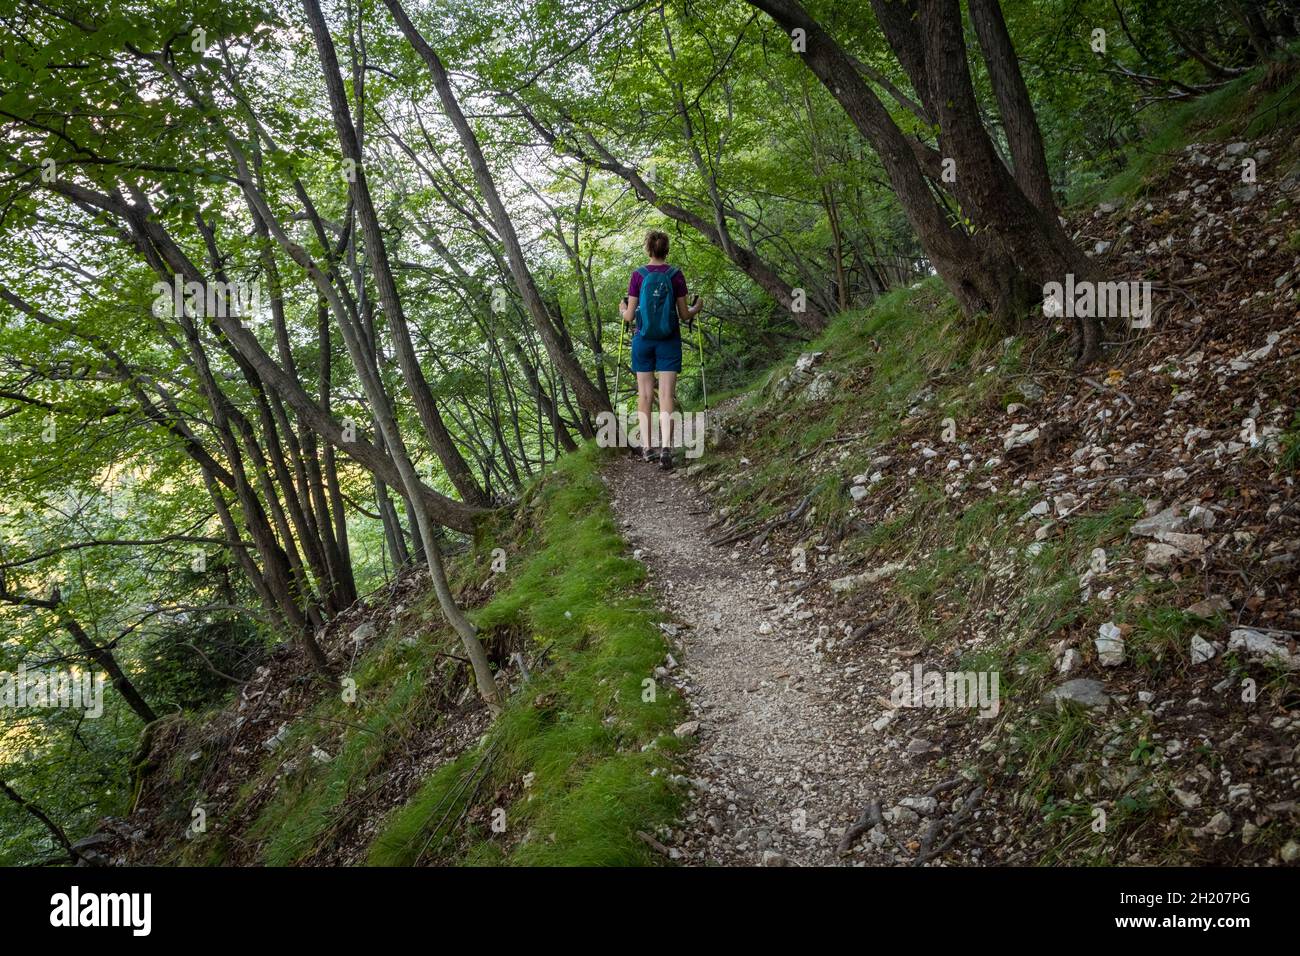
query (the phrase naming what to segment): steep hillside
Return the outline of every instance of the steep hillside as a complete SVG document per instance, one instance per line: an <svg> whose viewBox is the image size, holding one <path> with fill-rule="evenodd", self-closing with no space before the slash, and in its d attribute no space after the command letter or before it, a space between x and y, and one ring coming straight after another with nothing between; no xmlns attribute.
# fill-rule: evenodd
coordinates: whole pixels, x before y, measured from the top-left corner
<svg viewBox="0 0 1300 956"><path fill-rule="evenodd" d="M1153 284L1151 327L1113 330L1104 367L1081 375L1063 368L1066 328L974 329L934 279L884 296L868 311L841 315L821 337L720 402L707 455L670 474L587 445L529 487L516 509L483 526L453 575L510 696L503 715L490 719L420 572L335 619L320 641L345 681L331 689L288 650L273 658L224 708L153 723L140 750L133 813L102 825L95 851L110 863L299 864L939 864L1295 863L1299 857L1299 554L1300 228L1300 165L1287 75L1239 84L1177 116L1158 147L1073 218L1071 230L1109 276ZM981 699L955 704L942 693L948 674L973 675Z"/></svg>
<svg viewBox="0 0 1300 956"><path fill-rule="evenodd" d="M670 689L646 684L667 654L658 614L640 593L643 570L623 554L596 470L602 455L591 449L571 456L531 489L507 523L483 529L473 550L457 561L458 593L472 613L511 696L503 714L493 722L476 696L453 637L441 620L424 574L413 573L332 624L324 644L346 679L334 690L304 672L298 656L287 652L257 674L227 707L195 718L166 718L149 729L139 760L139 796L129 819L106 821L99 851L110 862L244 865L501 863L642 864L659 858L639 832L671 820L680 799L674 773L680 703Z"/></svg>
<svg viewBox="0 0 1300 956"><path fill-rule="evenodd" d="M1294 212L1300 189L1294 132L1274 90L1238 84L1230 107L1178 117L1179 142L1100 205L1077 216L1075 232L1112 276L1152 281L1155 307L1151 329L1117 330L1103 369L1083 376L1061 370L1056 336L999 337L967 330L937 282L893 294L863 316L845 318L794 359L726 403L722 452L687 470L714 504L705 520L713 543L770 585L769 617L816 675L812 694L833 701L843 728L838 739L808 741L809 751L850 752L857 743L877 779L841 770L839 793L800 794L797 778L764 826L740 825L723 840L686 828L681 838L705 847L701 856L780 857L810 853L807 839L779 838L808 795L820 800L816 839L835 844L848 832L852 857L870 862L1067 863L1268 863L1297 861L1298 704L1300 519L1295 482L1300 456L1300 313L1297 309L1300 243ZM896 697L893 684L916 670L999 676L996 715ZM1257 177L1243 183L1245 159Z"/></svg>

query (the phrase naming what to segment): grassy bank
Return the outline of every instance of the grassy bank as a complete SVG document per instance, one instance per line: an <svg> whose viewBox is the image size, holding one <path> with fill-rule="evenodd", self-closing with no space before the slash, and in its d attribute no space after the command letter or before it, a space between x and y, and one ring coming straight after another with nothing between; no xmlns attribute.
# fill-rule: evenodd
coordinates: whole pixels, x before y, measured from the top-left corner
<svg viewBox="0 0 1300 956"><path fill-rule="evenodd" d="M250 734L246 723L258 708L231 706L164 723L158 731L166 756L150 780L155 827L186 838L163 842L168 863L290 865L363 862L379 865L478 864L621 865L663 862L642 836L673 820L682 796L674 778L680 742L671 731L682 718L682 702L652 679L668 651L656 606L642 592L643 566L626 556L599 473L603 452L590 446L564 460L528 489L518 510L482 531L472 551L452 563L453 582L487 645L499 659L519 652L529 675L512 665L499 678L510 694L504 713L492 722L474 695L455 638L443 622L432 593L424 588L379 603L368 613L378 632L346 671L343 689L328 692L299 680L302 705L289 705Z"/></svg>
<svg viewBox="0 0 1300 956"><path fill-rule="evenodd" d="M568 457L526 497L510 533L486 537L477 548L480 564L487 565L499 540L512 541L506 547L506 580L489 603L475 613L475 622L486 633L503 630L522 632L530 646L545 652L544 664L512 700L478 746L430 775L413 798L386 821L368 854L372 865L393 865L453 861L477 864L614 865L645 864L660 861L637 834L672 821L680 796L670 781L677 742L670 730L681 717L680 701L653 683L653 672L668 651L653 604L638 592L645 570L626 556L598 472L601 452L591 447Z"/></svg>

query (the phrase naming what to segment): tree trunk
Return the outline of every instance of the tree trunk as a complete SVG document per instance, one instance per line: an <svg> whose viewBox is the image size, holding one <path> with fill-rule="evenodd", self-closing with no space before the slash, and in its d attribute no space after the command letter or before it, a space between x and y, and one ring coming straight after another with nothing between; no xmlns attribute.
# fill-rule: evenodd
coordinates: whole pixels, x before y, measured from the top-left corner
<svg viewBox="0 0 1300 956"><path fill-rule="evenodd" d="M970 14L987 67L1012 156L1016 180L1022 190L1044 216L1054 218L1058 215L1041 134L1033 107L998 0L968 0Z"/></svg>
<svg viewBox="0 0 1300 956"><path fill-rule="evenodd" d="M477 138L460 108L441 60L410 20L398 0L383 0L404 35L428 67L444 110L456 131L506 252L506 257L514 282L556 368L573 389L583 410L592 416L611 410L607 398L587 375L570 349L565 347L563 338L546 308L525 260L515 228L501 199Z"/></svg>
<svg viewBox="0 0 1300 956"><path fill-rule="evenodd" d="M156 720L157 716L119 665L111 652L98 646L75 619L65 610L56 590L52 601L55 613L61 624L69 633L78 647L107 673L113 685L133 711L147 724Z"/></svg>
<svg viewBox="0 0 1300 956"><path fill-rule="evenodd" d="M10 786L7 781L0 779L0 792L40 822L48 831L56 842L68 856L69 861L75 864L81 859L81 855L74 849L71 842L64 831L37 805L25 799Z"/></svg>
<svg viewBox="0 0 1300 956"><path fill-rule="evenodd" d="M348 454L369 471L394 487L402 484L397 465L387 456L359 434L347 438L343 426L306 394L300 385L266 353L257 339L236 317L218 316L214 318L223 333L261 376L304 420L319 435ZM151 214L152 210L142 210L113 198L59 180L50 186L54 191L85 200L92 205L123 217L136 235L146 242L155 243L170 268L185 281L207 285L205 278ZM312 277L327 300L339 297L328 279L316 268L304 250L291 242L278 223L272 224L269 208L250 186L247 165L236 151L235 157L249 196L268 223L276 239ZM456 530L472 534L475 518L482 510L451 499L420 484L417 493L434 520ZM346 313L340 300L330 304L338 315Z"/></svg>
<svg viewBox="0 0 1300 956"><path fill-rule="evenodd" d="M494 713L499 712L502 702L487 655L473 625L457 604L451 592L429 511L420 495L420 485L378 378L364 359L359 332L345 312L339 308L338 318L361 382L371 404L386 445L398 469L402 487L413 510L435 592L445 618L459 636L474 673L480 695ZM303 0L303 6L314 37L339 135L346 151L355 141L333 43L317 0ZM363 172L357 156L357 181L363 181Z"/></svg>
<svg viewBox="0 0 1300 956"><path fill-rule="evenodd" d="M1053 216L1046 216L1028 199L999 158L980 119L967 64L960 11L956 0L871 0L890 47L906 70L927 111L939 125L939 160L952 159L957 179L951 186L972 226L971 236L955 226L929 186L916 148L904 135L837 43L795 0L747 0L789 31L802 28L807 40L801 56L879 155L904 211L938 274L968 315L986 311L1001 323L1012 324L1042 299L1042 286L1071 272L1078 277L1092 277L1094 269Z"/></svg>

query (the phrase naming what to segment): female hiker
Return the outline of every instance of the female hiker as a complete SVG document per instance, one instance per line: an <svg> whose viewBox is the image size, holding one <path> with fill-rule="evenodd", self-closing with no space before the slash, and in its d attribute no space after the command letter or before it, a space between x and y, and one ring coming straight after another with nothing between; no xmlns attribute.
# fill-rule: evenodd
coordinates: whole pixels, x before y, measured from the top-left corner
<svg viewBox="0 0 1300 956"><path fill-rule="evenodd" d="M650 418L657 372L659 389L660 451L658 457L662 469L671 470L673 466L672 416L675 404L675 383L682 366L681 323L688 321L702 309L700 301L688 307L686 279L679 269L668 264L669 236L664 232L653 230L646 235L645 247L650 263L635 270L630 279L623 317L625 324L637 319L631 346L632 367L637 379L638 397L638 425L641 442L640 456L647 462L657 458L651 447Z"/></svg>

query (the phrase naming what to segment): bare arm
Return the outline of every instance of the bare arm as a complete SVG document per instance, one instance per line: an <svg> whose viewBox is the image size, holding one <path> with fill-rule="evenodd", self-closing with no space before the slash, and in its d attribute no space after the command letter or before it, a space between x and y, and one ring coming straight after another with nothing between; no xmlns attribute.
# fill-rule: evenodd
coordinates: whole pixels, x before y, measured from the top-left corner
<svg viewBox="0 0 1300 956"><path fill-rule="evenodd" d="M676 300L677 311L680 322L686 323L702 310L702 304L699 296L696 296L693 305L687 306L685 297L678 297Z"/></svg>

